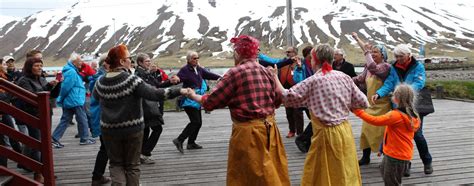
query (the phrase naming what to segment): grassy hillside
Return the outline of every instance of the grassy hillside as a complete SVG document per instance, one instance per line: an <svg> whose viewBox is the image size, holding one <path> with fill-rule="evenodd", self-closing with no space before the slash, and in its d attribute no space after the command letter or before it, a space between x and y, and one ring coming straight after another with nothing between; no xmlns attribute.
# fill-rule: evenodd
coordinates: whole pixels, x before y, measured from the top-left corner
<svg viewBox="0 0 474 186"><path fill-rule="evenodd" d="M233 66L234 64L231 52L225 54L221 54L220 56L213 56L212 58L210 53L205 53L201 54L200 58L200 62L202 66L209 67L224 67ZM430 45L426 45L426 54L428 57L433 56L440 56L463 57L468 57L468 63L474 64L474 53L471 51L467 51L448 49L443 49L439 48L432 50L434 46ZM152 60L162 68L178 68L185 64L186 62L185 58L186 52L184 51L172 56L165 56L152 59ZM342 47L346 53L346 60L354 64L364 64L365 62L361 49L352 45L346 45ZM45 66L64 66L66 59L45 58ZM280 58L285 56L284 51L286 50L278 49L273 49L271 50L262 50L262 52L272 57ZM394 60L393 54L391 50L389 50L389 60ZM299 46L299 53L301 57L301 49L307 45ZM18 68L22 66L23 61L17 63Z"/></svg>

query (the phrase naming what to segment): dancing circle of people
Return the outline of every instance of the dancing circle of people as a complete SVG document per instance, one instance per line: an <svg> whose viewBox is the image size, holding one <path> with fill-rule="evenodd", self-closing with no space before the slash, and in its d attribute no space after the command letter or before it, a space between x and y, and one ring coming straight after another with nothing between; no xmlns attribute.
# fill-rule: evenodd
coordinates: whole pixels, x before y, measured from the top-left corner
<svg viewBox="0 0 474 186"><path fill-rule="evenodd" d="M52 135L52 147L64 148L61 139L75 115L80 145L96 144L95 137L100 139L100 147L93 170L92 185L102 185L110 182L114 185L140 185L140 164L154 164L152 153L162 133L164 124L163 115L164 100L178 97L180 107L184 109L190 121L179 135L171 141L180 153L184 153L183 143L187 140L186 149L191 150L204 148L196 142L202 123L201 110L211 111L215 109L229 107L232 123L227 163L227 185L290 185L287 157L280 132L275 119L275 111L280 105L284 105L289 126L288 139L296 136L295 141L297 148L307 154L300 185L363 185L359 166L370 165L372 151L383 156L380 171L385 185L400 185L403 177L410 176L411 161L414 151L413 139L423 163L425 174L433 174L432 159L422 130L424 117L432 112L416 108L425 103L416 101L418 93L424 88L426 76L424 66L414 58L408 46L403 43L394 47L395 63L388 63L388 50L381 44L371 45L361 40L355 32L351 34L362 50L366 62L362 73L356 74L353 65L345 60L345 52L341 49L334 49L327 44L305 47L302 51L303 58L298 57L298 47L287 47L285 58L272 58L260 52L258 39L243 34L231 39L235 65L222 76L211 72L199 65L199 53L191 51L186 54L187 64L181 68L177 74L170 77L161 69L152 63L149 55L140 52L135 58L138 66L134 69L134 62L127 47L121 44L110 49L107 54L100 56L99 63L90 65L84 62L79 54L73 53L60 73L50 82L46 81L41 51L35 50L28 53L22 72L15 69L13 56L4 56L0 76L31 92L51 91L51 96L62 109L62 116ZM357 159L355 139L348 118L351 112L363 120L360 140L361 158ZM1 121L13 128L15 122L19 129L36 139L40 138L38 129L30 127L8 115L2 114ZM13 140L9 140L13 149L37 161L41 161L41 152L23 147ZM27 103L12 99L12 104L30 114L37 116L38 112ZM44 179L39 173L35 173L33 178L41 183ZM209 91L208 80L216 80L217 84ZM304 128L304 111L311 122ZM110 177L103 175L109 161ZM6 101L5 90L0 95ZM173 87L182 83L182 88ZM19 164L18 168L26 168Z"/></svg>

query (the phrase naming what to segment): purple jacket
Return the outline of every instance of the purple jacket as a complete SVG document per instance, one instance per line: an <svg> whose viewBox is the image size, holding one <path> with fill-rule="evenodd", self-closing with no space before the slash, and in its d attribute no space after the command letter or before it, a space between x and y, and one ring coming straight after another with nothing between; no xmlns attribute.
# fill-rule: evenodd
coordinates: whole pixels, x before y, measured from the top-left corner
<svg viewBox="0 0 474 186"><path fill-rule="evenodd" d="M221 76L217 74L215 74L199 66L196 67L198 74L196 74L192 66L188 64L183 67L180 70L177 75L180 79L180 80L183 84L183 88L201 88L202 82L203 79L208 80L216 80L220 78Z"/></svg>

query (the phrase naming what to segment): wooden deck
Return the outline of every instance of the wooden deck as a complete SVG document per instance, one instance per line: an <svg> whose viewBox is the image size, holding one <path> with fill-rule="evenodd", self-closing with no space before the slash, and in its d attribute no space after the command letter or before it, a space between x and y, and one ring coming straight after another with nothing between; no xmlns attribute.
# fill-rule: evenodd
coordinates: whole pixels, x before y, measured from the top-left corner
<svg viewBox="0 0 474 186"><path fill-rule="evenodd" d="M141 185L195 184L206 185L225 185L226 173L226 165L228 145L231 129L230 115L227 109L213 111L211 114L203 114L203 124L197 142L205 147L204 149L190 151L186 150L184 155L179 153L171 142L181 131L188 122L188 118L184 112L166 112L164 130L159 142L152 156L157 163L153 165L142 165ZM434 100L436 112L425 118L424 132L433 158L434 173L430 175L423 174L423 166L416 150L412 164L412 172L411 177L402 179L404 184L425 184L430 183L437 185L474 183L474 103L470 103L444 100ZM55 172L58 177L57 185L83 185L90 184L92 170L99 144L84 146L79 146L79 140L73 138L77 131L76 127L71 125L61 141L66 147L62 149L54 149ZM298 150L294 143L294 138L288 139L283 137L288 157L290 177L293 185L299 185L304 163L305 155ZM361 167L362 178L364 185L382 185L382 179L379 173L378 163L382 160L373 154L371 165ZM283 136L289 131L284 109L280 108L277 112L277 122ZM353 126L354 135L358 146L361 127L361 121L351 114L350 121ZM59 120L61 109L54 109L53 126L56 126ZM15 167L15 163L10 163L10 167ZM362 153L358 150L359 158Z"/></svg>

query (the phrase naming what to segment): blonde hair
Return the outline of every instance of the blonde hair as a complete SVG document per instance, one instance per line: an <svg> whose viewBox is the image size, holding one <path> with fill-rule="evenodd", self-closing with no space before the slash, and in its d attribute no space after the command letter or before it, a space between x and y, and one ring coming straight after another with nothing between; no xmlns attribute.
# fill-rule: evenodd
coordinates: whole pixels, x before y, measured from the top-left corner
<svg viewBox="0 0 474 186"><path fill-rule="evenodd" d="M399 84L395 89L393 93L393 97L398 100L398 108L404 108L408 116L410 116L410 120L412 129L414 129L414 122L413 118L417 118L419 117L417 112L414 107L416 102L416 94L412 87L410 85L406 84Z"/></svg>

